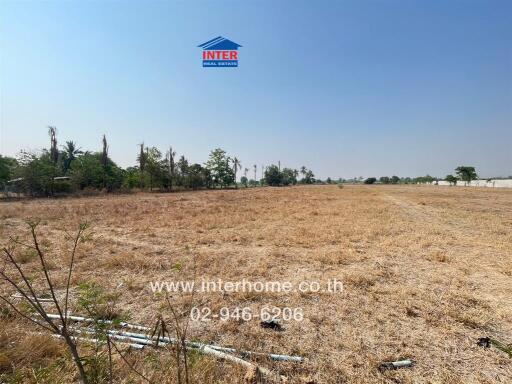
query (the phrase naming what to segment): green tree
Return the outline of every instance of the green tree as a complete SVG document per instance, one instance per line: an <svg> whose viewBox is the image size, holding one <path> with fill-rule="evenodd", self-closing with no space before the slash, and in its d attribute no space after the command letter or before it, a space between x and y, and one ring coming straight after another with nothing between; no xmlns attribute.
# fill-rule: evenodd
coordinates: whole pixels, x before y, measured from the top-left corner
<svg viewBox="0 0 512 384"><path fill-rule="evenodd" d="M364 184L369 184L369 185L373 184L378 180L374 177L369 177L371 178L368 178L364 180Z"/></svg>
<svg viewBox="0 0 512 384"><path fill-rule="evenodd" d="M312 171L307 169L303 166L301 169L301 173L303 174L303 178L301 181L301 183L306 184L311 184L315 183L315 180L314 175Z"/></svg>
<svg viewBox="0 0 512 384"><path fill-rule="evenodd" d="M138 167L129 167L125 170L122 184L123 188L130 189L140 187L140 172Z"/></svg>
<svg viewBox="0 0 512 384"><path fill-rule="evenodd" d="M107 164L103 164L103 153L84 153L76 158L72 164L70 171L71 182L74 188L82 190L86 188L105 189L109 192L120 189L126 176L126 172L120 168L111 160L107 158Z"/></svg>
<svg viewBox="0 0 512 384"><path fill-rule="evenodd" d="M283 176L281 172L279 170L278 166L277 166L273 164L265 168L264 177L265 184L269 185L270 186L279 186L282 184L283 180Z"/></svg>
<svg viewBox="0 0 512 384"><path fill-rule="evenodd" d="M235 175L233 169L230 165L231 162L225 151L219 148L212 150L209 157L209 159L205 165L210 172L213 181L213 185L216 186L227 187L235 182Z"/></svg>
<svg viewBox="0 0 512 384"><path fill-rule="evenodd" d="M398 184L400 182L400 178L398 176L394 175L391 178L391 184Z"/></svg>
<svg viewBox="0 0 512 384"><path fill-rule="evenodd" d="M460 166L455 169L456 173L461 180L466 182L469 184L473 180L477 179L477 174L475 170L475 167L469 166Z"/></svg>
<svg viewBox="0 0 512 384"><path fill-rule="evenodd" d="M242 186L247 187L248 187L248 178L246 176L242 176L240 181Z"/></svg>
<svg viewBox="0 0 512 384"><path fill-rule="evenodd" d="M381 177L380 177L379 181L383 184L388 184L392 181L391 180L389 177L385 176Z"/></svg>
<svg viewBox="0 0 512 384"><path fill-rule="evenodd" d="M56 167L50 153L46 150L40 155L28 152L21 152L18 159L19 165L16 171L15 177L23 179L18 184L21 191L31 196L49 196L53 194L53 179L56 174Z"/></svg>
<svg viewBox="0 0 512 384"><path fill-rule="evenodd" d="M100 189L103 187L104 173L99 154L91 153L86 153L77 157L71 165L70 172L71 181L75 188L81 190L88 188Z"/></svg>
<svg viewBox="0 0 512 384"><path fill-rule="evenodd" d="M17 164L17 163L16 159L0 155L0 186L4 185L7 181L11 180L16 168Z"/></svg>
<svg viewBox="0 0 512 384"><path fill-rule="evenodd" d="M162 161L161 162L162 155L160 151L155 147L147 148L146 146L145 167L149 176L150 190L151 191L155 185L155 184L159 186L161 185L160 181L163 174Z"/></svg>
<svg viewBox="0 0 512 384"><path fill-rule="evenodd" d="M458 178L450 174L445 177L445 181L449 182L451 186L452 185L456 185L458 179L456 179Z"/></svg>
<svg viewBox="0 0 512 384"><path fill-rule="evenodd" d="M194 189L204 188L209 186L210 182L210 178L209 171L203 167L199 164L195 163L188 167L187 178L186 183L187 187Z"/></svg>
<svg viewBox="0 0 512 384"><path fill-rule="evenodd" d="M426 184L431 184L434 180L435 179L431 176L427 174L426 176L423 176L415 178L414 181L415 183Z"/></svg>
<svg viewBox="0 0 512 384"><path fill-rule="evenodd" d="M293 185L297 184L296 170L294 170L289 168L285 168L281 171L282 179L282 184L286 186L289 185Z"/></svg>

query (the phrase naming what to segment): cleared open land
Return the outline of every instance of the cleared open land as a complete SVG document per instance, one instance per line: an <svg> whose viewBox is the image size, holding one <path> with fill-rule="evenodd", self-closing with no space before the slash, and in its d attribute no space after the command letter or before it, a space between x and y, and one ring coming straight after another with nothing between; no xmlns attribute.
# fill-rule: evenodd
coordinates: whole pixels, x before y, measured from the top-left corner
<svg viewBox="0 0 512 384"><path fill-rule="evenodd" d="M65 240L65 231L72 232L82 220L91 223L91 238L79 249L71 296L76 300L76 287L82 282L94 282L109 292L119 294L117 307L128 313L133 323L152 324L159 314L170 315L164 300L150 291L149 282L208 279L264 281L343 281L343 292L195 293L194 303L218 313L221 307L251 307L256 314L264 305L304 309L304 321L282 321L283 331L262 328L258 319L247 321L191 321L188 338L247 350L304 356L308 359L303 364L261 361L261 365L277 370L292 382L335 383L512 383L512 359L496 348L485 349L476 345L478 338L488 335L512 344L512 190L415 186L315 186L307 187L223 190L165 194L139 194L119 196L18 201L0 204L0 238L3 245L11 235L29 239L25 218L41 217L39 231L49 252L52 273L61 293L65 282L69 242ZM4 307L0 328L0 369L11 382L72 382L74 372L61 344L44 336L31 336L36 327L10 316ZM243 368L207 357L194 356L191 369L195 383L240 383L245 375ZM171 383L174 364L171 354L146 351L129 353L131 361L154 382ZM406 358L416 361L415 367L380 373L377 368L380 362ZM140 382L140 378L120 365L117 382ZM38 265L36 258L21 254L23 268L35 274ZM193 299L183 294L173 294L170 300L179 305ZM0 289L5 294L13 293L4 283Z"/></svg>

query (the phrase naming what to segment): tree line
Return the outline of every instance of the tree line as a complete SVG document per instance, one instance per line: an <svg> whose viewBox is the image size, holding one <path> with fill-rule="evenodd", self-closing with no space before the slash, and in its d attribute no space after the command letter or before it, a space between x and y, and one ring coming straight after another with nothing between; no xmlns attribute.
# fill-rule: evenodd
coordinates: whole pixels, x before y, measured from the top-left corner
<svg viewBox="0 0 512 384"><path fill-rule="evenodd" d="M364 180L364 184L373 184L378 181L381 184L431 184L441 180L447 181L452 185L456 185L457 181L471 182L472 180L476 180L478 177L474 166L458 166L455 170L456 176L449 174L443 179L436 178L429 175L412 178L409 177L401 178L395 175L391 177L383 176L378 179L374 177L370 177ZM359 179L352 179L357 182ZM359 181L363 181L362 177Z"/></svg>
<svg viewBox="0 0 512 384"><path fill-rule="evenodd" d="M242 170L241 161L236 157L229 156L224 150L219 148L212 150L206 163L202 164L189 162L184 155L178 156L171 146L164 152L153 146L147 146L143 143L138 146L135 166L124 168L117 165L109 156L109 147L106 136L101 137L101 151L84 151L72 140L59 147L57 139L57 129L51 125L48 129L50 147L36 153L22 150L16 158L0 156L0 186L31 196L50 196L81 191L92 191L99 190L108 192L137 190L164 191L191 189L261 186L259 185L280 186L294 185L299 183L310 184L317 182L312 171L304 167L299 170L287 168L281 169L280 165L261 166L261 178L257 179L257 165L244 169L239 183L237 176Z"/></svg>

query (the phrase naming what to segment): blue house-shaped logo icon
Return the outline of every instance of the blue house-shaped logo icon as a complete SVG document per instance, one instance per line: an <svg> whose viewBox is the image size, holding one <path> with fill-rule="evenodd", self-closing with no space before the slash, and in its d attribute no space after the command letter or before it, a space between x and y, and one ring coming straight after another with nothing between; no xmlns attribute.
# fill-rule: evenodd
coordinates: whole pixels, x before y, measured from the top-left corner
<svg viewBox="0 0 512 384"><path fill-rule="evenodd" d="M238 48L243 46L221 36L219 36L214 39L208 41L198 46L203 49L203 67L238 67Z"/></svg>

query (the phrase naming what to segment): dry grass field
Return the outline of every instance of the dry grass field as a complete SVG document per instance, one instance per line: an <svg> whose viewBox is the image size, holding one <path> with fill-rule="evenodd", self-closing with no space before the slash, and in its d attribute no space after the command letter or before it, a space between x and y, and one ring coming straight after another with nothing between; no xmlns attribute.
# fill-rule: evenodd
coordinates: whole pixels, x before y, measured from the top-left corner
<svg viewBox="0 0 512 384"><path fill-rule="evenodd" d="M333 278L344 283L344 292L237 293L174 294L170 299L178 306L190 300L215 312L224 307L250 307L256 312L264 305L304 309L304 320L282 322L283 331L261 328L259 320L191 322L188 338L248 350L305 356L305 363L260 361L262 366L277 370L294 383L512 383L512 359L495 348L486 349L475 345L479 337L490 336L512 344L512 190L407 186L315 186L307 187L226 190L165 194L147 194L50 200L31 200L0 203L0 238L3 245L15 234L27 239L26 218L41 217L39 231L49 252L52 275L63 292L69 243L65 241L65 231L72 231L84 219L91 224L91 239L79 249L72 295L76 301L77 287L82 282L94 283L119 296L117 305L134 323L151 324L159 314L169 315L164 300L149 289L149 281L174 281L204 278L231 281L318 281L324 283ZM4 306L0 329L0 382L38 383L73 382L74 370L61 344L44 336L33 336L34 326L12 317ZM240 367L208 357L194 356L190 367L195 383L241 383L246 372ZM129 359L154 382L173 383L174 363L170 353L147 351L130 353ZM413 367L380 373L377 368L380 362L407 358L416 361ZM134 383L143 381L119 364L115 383ZM37 260L29 254L18 254L23 267L35 275ZM0 290L5 294L13 293L2 283Z"/></svg>

